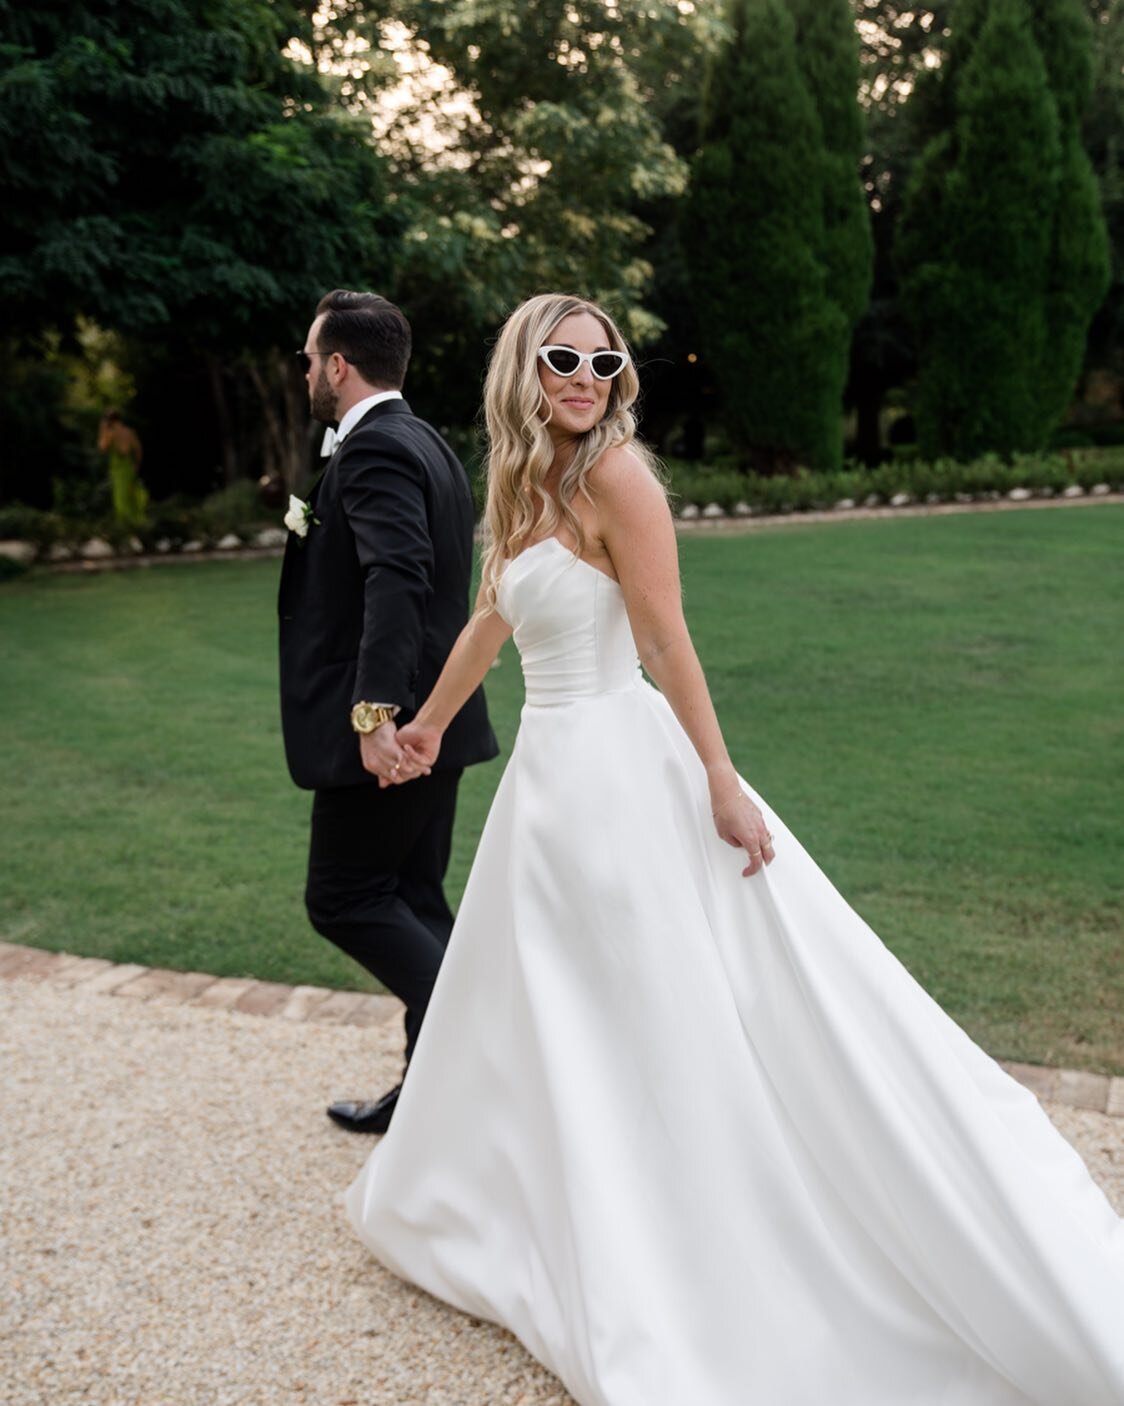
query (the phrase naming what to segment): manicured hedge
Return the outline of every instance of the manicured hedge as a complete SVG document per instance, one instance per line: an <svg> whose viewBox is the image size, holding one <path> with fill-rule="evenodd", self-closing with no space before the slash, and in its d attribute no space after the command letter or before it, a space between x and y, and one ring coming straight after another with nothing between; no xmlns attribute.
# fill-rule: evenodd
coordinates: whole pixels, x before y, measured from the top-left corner
<svg viewBox="0 0 1124 1406"><path fill-rule="evenodd" d="M1124 446L1015 457L1010 463L991 455L972 462L896 460L872 469L853 465L837 473L820 474L802 470L792 476L764 477L740 473L729 460L706 463L668 459L665 466L674 510L688 518L713 506L724 514L773 514L861 506L984 500L1015 495L1051 496L1103 486L1115 491L1124 490ZM135 534L124 532L110 520L73 517L61 512L39 510L17 503L0 508L0 539L31 543L39 558L77 551L91 539L100 539L121 554L143 550L180 551L189 542L206 548L236 537L246 544L258 540L264 528L280 528L281 511L263 510L256 485L248 481L217 492L201 502L178 499L152 504L148 523Z"/></svg>
<svg viewBox="0 0 1124 1406"><path fill-rule="evenodd" d="M1087 491L1102 483L1115 490L1124 487L1124 448L1080 451L1061 454L1016 456L1010 463L991 455L966 464L946 459L936 462L894 461L872 469L853 465L836 474L818 474L803 470L793 476L769 477L746 475L723 465L702 466L683 460L667 460L668 482L678 511L691 504L701 509L712 503L731 514L741 505L754 513L779 513L830 509L842 503L861 505L889 504L903 496L911 502L932 503L1003 496L1022 488L1039 497L1059 494L1075 486Z"/></svg>

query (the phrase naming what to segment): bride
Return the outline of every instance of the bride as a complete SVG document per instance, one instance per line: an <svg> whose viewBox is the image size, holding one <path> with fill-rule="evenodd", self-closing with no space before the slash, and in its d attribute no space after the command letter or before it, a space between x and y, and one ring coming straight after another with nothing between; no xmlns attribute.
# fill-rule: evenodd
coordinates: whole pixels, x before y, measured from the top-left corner
<svg viewBox="0 0 1124 1406"><path fill-rule="evenodd" d="M478 605L431 696L400 734L399 780L433 764L443 731L513 631L527 685L519 735L491 811L393 1123L347 1194L356 1232L390 1270L466 1312L507 1326L583 1406L1124 1406L1124 1226L1039 1106L938 1008L835 889L730 761L682 614L674 528L663 490L634 431L635 370L619 331L603 309L577 298L546 294L525 302L505 324L487 372L488 544Z"/></svg>

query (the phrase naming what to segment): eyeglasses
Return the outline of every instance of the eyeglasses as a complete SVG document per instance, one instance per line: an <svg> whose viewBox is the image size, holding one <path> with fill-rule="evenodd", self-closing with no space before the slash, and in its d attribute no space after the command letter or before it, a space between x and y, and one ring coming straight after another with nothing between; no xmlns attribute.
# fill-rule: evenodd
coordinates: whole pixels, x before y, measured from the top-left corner
<svg viewBox="0 0 1124 1406"><path fill-rule="evenodd" d="M604 381L613 379L621 373L631 361L627 353L619 351L600 351L592 353L581 353L569 347L558 345L545 345L539 349L538 356L554 374L567 378L574 376L582 365L588 363L593 374L598 379Z"/></svg>
<svg viewBox="0 0 1124 1406"><path fill-rule="evenodd" d="M298 349L294 354L302 373L307 374L311 367L311 358L315 356L326 357L337 354L333 352L322 352L318 351L309 353L302 349ZM353 364L352 359L339 353L348 364Z"/></svg>

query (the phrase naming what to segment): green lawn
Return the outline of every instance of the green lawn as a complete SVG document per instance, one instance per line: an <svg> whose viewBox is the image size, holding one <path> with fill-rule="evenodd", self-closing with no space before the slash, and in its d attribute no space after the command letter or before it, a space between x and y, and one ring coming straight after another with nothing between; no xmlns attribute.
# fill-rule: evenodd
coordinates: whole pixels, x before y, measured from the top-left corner
<svg viewBox="0 0 1124 1406"><path fill-rule="evenodd" d="M687 537L681 544L687 610L736 762L779 810L840 888L941 1003L994 1055L1124 1073L1124 956L1121 937L1121 591L1124 509L1099 507L771 529L742 536ZM0 934L4 939L143 963L314 984L364 985L363 975L308 928L302 906L308 798L289 784L282 757L276 696L274 602L277 561L164 567L103 575L34 576L0 587L3 686L0 690L0 757L6 794ZM500 766L474 768L464 783L450 889L458 895ZM509 646L487 684L493 718L505 750L518 722L520 672Z"/></svg>

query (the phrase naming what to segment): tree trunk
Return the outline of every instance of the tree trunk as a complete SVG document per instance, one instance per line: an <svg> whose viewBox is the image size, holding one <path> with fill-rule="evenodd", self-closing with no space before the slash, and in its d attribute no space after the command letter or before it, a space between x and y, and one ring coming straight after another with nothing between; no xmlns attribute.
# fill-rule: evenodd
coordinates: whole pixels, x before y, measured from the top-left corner
<svg viewBox="0 0 1124 1406"><path fill-rule="evenodd" d="M286 460L286 433L280 398L274 387L262 372L260 365L250 362L248 368L250 379L257 393L262 431L262 478L267 481L283 480Z"/></svg>
<svg viewBox="0 0 1124 1406"><path fill-rule="evenodd" d="M285 413L285 450L282 468L283 481L286 492L305 493L310 476L311 442L306 385L297 368L280 358L278 363L283 390ZM316 442L318 447L321 435L316 435Z"/></svg>
<svg viewBox="0 0 1124 1406"><path fill-rule="evenodd" d="M225 384L225 371L218 357L207 357L207 367L212 396L220 429L223 481L227 486L238 478L238 458L235 434Z"/></svg>

